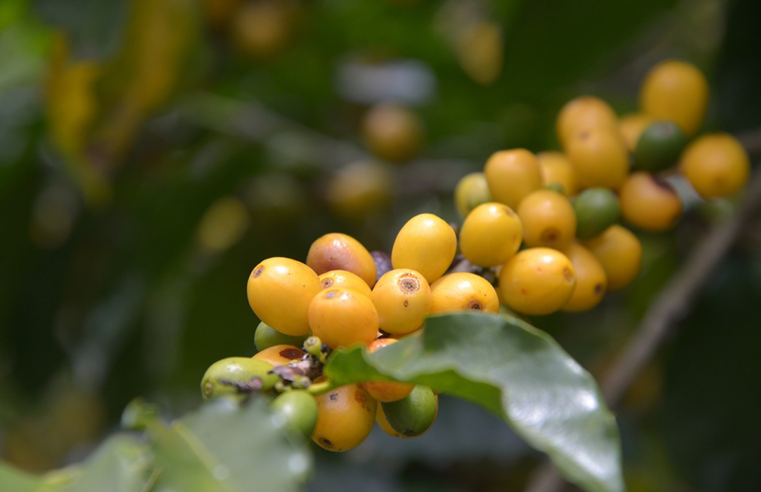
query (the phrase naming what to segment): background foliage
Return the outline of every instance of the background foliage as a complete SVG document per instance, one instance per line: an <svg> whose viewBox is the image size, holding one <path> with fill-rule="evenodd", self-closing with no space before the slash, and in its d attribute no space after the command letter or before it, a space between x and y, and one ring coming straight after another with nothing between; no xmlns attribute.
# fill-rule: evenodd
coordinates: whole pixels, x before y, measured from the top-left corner
<svg viewBox="0 0 761 492"><path fill-rule="evenodd" d="M288 29L283 42L270 53L246 51L226 27L214 22L206 4L188 0L3 0L0 6L0 439L4 461L35 473L90 459L110 460L108 452L140 453L138 443L114 437L94 456L90 451L114 432L125 405L138 395L158 404L162 415L175 418L199 407L199 377L210 363L225 356L253 354L255 317L245 302L243 284L252 266L273 255L303 259L312 240L329 231L348 232L372 249L388 250L400 225L413 214L427 210L456 221L450 190L463 174L480 169L489 153L521 145L535 151L557 148L552 126L558 107L576 94L591 93L608 99L621 114L635 109L637 86L644 72L661 58L678 57L694 62L707 73L713 92L706 128L740 132L761 126L761 66L756 58L761 42L756 32L761 6L751 0L723 1L433 1L332 0L287 2ZM761 452L753 384L761 375L757 314L761 283L758 226L747 231L675 338L632 388L619 417L628 490L758 491L761 475L753 460ZM399 442L375 432L360 448L340 456L318 451L311 489L416 490L519 490L539 457L490 414L464 401L442 398L439 421L423 439ZM656 292L701 234L734 205L725 202L694 211L675 234L642 235L646 256L642 277L625 292L610 296L594 312L533 319L593 374L604 372ZM356 68L366 71L381 68L401 76L403 95L425 123L426 143L419 158L405 165L384 167L391 177L388 199L358 220L330 205L329 182L349 162L367 158L358 129L363 114L393 83L371 84L369 96L357 96ZM457 31L462 23L493 26L500 34L497 55L476 64L471 57L485 48Z"/></svg>

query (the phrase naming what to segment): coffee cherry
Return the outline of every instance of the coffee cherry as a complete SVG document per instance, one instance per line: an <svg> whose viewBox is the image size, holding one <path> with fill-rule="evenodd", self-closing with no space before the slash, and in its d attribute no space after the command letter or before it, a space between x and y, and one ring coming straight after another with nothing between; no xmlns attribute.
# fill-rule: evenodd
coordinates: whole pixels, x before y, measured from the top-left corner
<svg viewBox="0 0 761 492"><path fill-rule="evenodd" d="M252 358L256 360L260 360L268 362L274 366L286 365L291 362L301 360L305 353L296 346L283 344L284 345L276 345L263 350L254 355Z"/></svg>
<svg viewBox="0 0 761 492"><path fill-rule="evenodd" d="M653 117L643 113L632 113L622 117L619 121L619 130L627 144L627 148L632 152L634 151L641 134L647 127L655 121Z"/></svg>
<svg viewBox="0 0 761 492"><path fill-rule="evenodd" d="M233 42L239 51L246 55L256 58L268 58L282 51L290 39L294 24L294 8L290 2L265 1L246 2L237 11L232 20L231 29L231 34Z"/></svg>
<svg viewBox="0 0 761 492"><path fill-rule="evenodd" d="M483 267L491 267L503 264L517 252L520 246L523 234L521 221L516 213L508 206L500 203L491 202L480 205L471 211L465 219L460 232L460 247L463 254L471 263Z"/></svg>
<svg viewBox="0 0 761 492"><path fill-rule="evenodd" d="M415 386L407 383L389 382L366 382L361 384L369 394L375 399L380 402L387 402L400 400L408 396L412 391ZM368 347L368 353L372 353L381 348L397 342L397 340L392 338L375 339Z"/></svg>
<svg viewBox="0 0 761 492"><path fill-rule="evenodd" d="M229 357L216 362L207 369L202 379L201 388L204 399L211 399L223 395L230 395L244 397L254 391L270 391L279 379L277 375L268 373L273 367L271 363L260 360L256 360L246 357Z"/></svg>
<svg viewBox="0 0 761 492"><path fill-rule="evenodd" d="M606 131L618 130L618 120L616 114L606 102L593 96L580 96L566 103L558 114L556 121L556 131L558 140L564 148L580 133L587 130L600 128Z"/></svg>
<svg viewBox="0 0 761 492"><path fill-rule="evenodd" d="M523 240L528 247L549 247L557 249L563 249L571 243L576 234L577 221L574 209L567 197L557 192L550 190L537 190L526 197L521 203L517 210L520 220L523 225Z"/></svg>
<svg viewBox="0 0 761 492"><path fill-rule="evenodd" d="M487 181L484 173L470 173L460 179L455 188L454 197L456 207L461 217L465 217L476 207L484 203L492 201Z"/></svg>
<svg viewBox="0 0 761 492"><path fill-rule="evenodd" d="M300 347L309 335L295 336L284 335L263 322L260 322L255 332L254 341L255 339L255 345L258 351L262 351L270 347L277 345L290 345Z"/></svg>
<svg viewBox="0 0 761 492"><path fill-rule="evenodd" d="M419 117L411 110L403 106L392 104L380 104L369 110L362 121L361 128L362 137L366 145L373 153L382 158L394 162L403 162L416 155L423 143L424 135L423 125Z"/></svg>
<svg viewBox="0 0 761 492"><path fill-rule="evenodd" d="M643 172L635 172L629 176L621 188L619 193L620 197L621 213L624 219L633 225L643 230L650 231L662 231L672 228L678 221L682 213L682 206L680 198L669 183L653 175Z"/></svg>
<svg viewBox="0 0 761 492"><path fill-rule="evenodd" d="M499 275L499 293L501 301L510 308L520 313L532 315L543 315L552 313L562 308L571 297L576 284L575 272L569 259L559 251L548 248L530 248L520 252L505 264Z"/></svg>
<svg viewBox="0 0 761 492"><path fill-rule="evenodd" d="M437 415L438 405L438 398L428 386L417 385L409 395L403 399L392 402L385 402L380 404L385 420L394 431L405 437L418 437L428 431L434 422Z"/></svg>
<svg viewBox="0 0 761 492"><path fill-rule="evenodd" d="M457 247L457 240L455 232L449 224L435 215L425 213L416 216L409 220L398 233L393 246L391 255L392 263L395 269L406 268L415 270L423 275L429 284L441 276L450 266L454 258Z"/></svg>
<svg viewBox="0 0 761 492"><path fill-rule="evenodd" d="M568 312L576 312L588 310L596 306L603 299L607 286L607 281L604 269L599 260L586 248L579 243L575 242L563 251L573 266L576 276L576 286L571 297L561 310Z"/></svg>
<svg viewBox="0 0 761 492"><path fill-rule="evenodd" d="M597 236L619 220L620 216L620 206L618 196L614 193L606 188L589 188L578 195L573 202L573 206L577 221L576 236L581 239L588 239Z"/></svg>
<svg viewBox="0 0 761 492"><path fill-rule="evenodd" d="M348 288L356 290L368 297L372 291L365 281L357 275L351 272L344 270L331 270L320 275L319 279L323 290L334 288Z"/></svg>
<svg viewBox="0 0 761 492"><path fill-rule="evenodd" d="M379 325L378 314L371 300L365 295L355 290L349 289L334 288L320 292L315 296L309 307L308 315L313 334L319 338L332 349L339 347L344 347L357 343L367 345L377 337Z"/></svg>
<svg viewBox="0 0 761 492"><path fill-rule="evenodd" d="M378 312L380 329L394 335L403 335L413 332L422 326L426 316L430 314L432 305L431 290L427 281L419 272L409 269L396 269L388 272L378 281L373 290L370 297Z"/></svg>
<svg viewBox="0 0 761 492"><path fill-rule="evenodd" d="M458 272L444 275L431 285L432 303L431 314L472 310L495 313L499 312L499 298L493 286L481 276L465 272Z"/></svg>
<svg viewBox="0 0 761 492"><path fill-rule="evenodd" d="M566 147L566 153L574 168L580 187L604 187L612 189L619 188L629 173L629 154L626 144L617 129L613 130L606 128L591 128L578 133L569 140Z"/></svg>
<svg viewBox="0 0 761 492"><path fill-rule="evenodd" d="M643 112L659 120L671 120L681 127L686 136L690 137L696 133L702 125L708 103L709 91L708 84L703 74L694 66L688 63L674 60L668 60L658 64L647 73L640 90L640 106Z"/></svg>
<svg viewBox="0 0 761 492"><path fill-rule="evenodd" d="M279 257L274 257L263 261L254 268L248 280L247 291L248 300L251 307L260 320L281 333L292 336L301 336L309 333L308 310L312 299L321 289L318 275L306 265L295 260Z"/></svg>
<svg viewBox="0 0 761 492"><path fill-rule="evenodd" d="M338 233L330 233L319 238L312 243L307 255L306 264L310 267L319 275L332 270L344 270L349 271L357 275L365 281L369 287L373 286L376 280L376 273L375 262L367 249L358 241L349 235Z"/></svg>
<svg viewBox="0 0 761 492"><path fill-rule="evenodd" d="M484 171L493 201L505 204L515 210L523 198L533 191L542 187L542 177L539 164L534 154L524 149L513 149L496 152L490 156L485 165Z"/></svg>
<svg viewBox="0 0 761 492"><path fill-rule="evenodd" d="M383 209L390 203L393 189L392 176L388 169L379 163L373 162L358 161L350 164L340 170L328 183L326 191L326 201L333 212L342 217L351 220L360 220L372 213Z"/></svg>
<svg viewBox="0 0 761 492"><path fill-rule="evenodd" d="M317 422L312 435L313 441L326 450L339 452L352 449L362 443L371 432L375 419L377 408L377 403L364 388L357 384L352 384L339 387L316 397L318 412ZM320 382L319 378L314 382Z"/></svg>
<svg viewBox="0 0 761 492"><path fill-rule="evenodd" d="M647 127L640 136L634 152L636 168L648 171L658 171L675 165L687 142L687 139L680 127L670 121L656 121Z"/></svg>
<svg viewBox="0 0 761 492"><path fill-rule="evenodd" d="M619 290L631 284L637 277L641 269L642 247L638 238L627 229L619 225L613 225L596 237L583 243L595 256L600 262L605 272L607 280L607 290L612 291Z"/></svg>
<svg viewBox="0 0 761 492"><path fill-rule="evenodd" d="M573 167L566 155L560 152L548 151L538 153L536 156L539 163L542 175L543 185L547 187L553 184L561 185L562 189L562 193L567 196L573 196L577 194L578 188L576 175Z"/></svg>
<svg viewBox="0 0 761 492"><path fill-rule="evenodd" d="M702 135L691 143L684 152L681 158L680 169L696 190L703 198L727 197L743 189L748 180L750 172L750 161L747 153L738 141L730 135L722 133Z"/></svg>
<svg viewBox="0 0 761 492"><path fill-rule="evenodd" d="M285 427L299 432L307 437L311 436L316 426L318 415L318 407L316 399L309 392L302 390L291 390L283 393L276 397L271 404L271 410L283 420Z"/></svg>

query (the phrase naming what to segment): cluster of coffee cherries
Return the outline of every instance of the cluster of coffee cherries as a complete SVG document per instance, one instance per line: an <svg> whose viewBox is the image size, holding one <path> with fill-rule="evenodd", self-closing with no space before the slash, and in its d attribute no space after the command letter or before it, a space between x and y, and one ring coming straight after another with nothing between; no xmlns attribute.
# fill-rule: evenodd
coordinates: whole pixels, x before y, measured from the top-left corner
<svg viewBox="0 0 761 492"><path fill-rule="evenodd" d="M564 151L534 154L522 148L494 152L481 172L465 176L455 190L455 202L464 219L459 228L428 212L411 218L397 234L390 254L369 250L347 234L333 233L320 237L311 246L304 262L282 257L269 258L256 265L248 278L247 293L250 306L261 321L254 337L259 352L252 357L233 357L213 363L204 376L201 389L205 398L228 394L247 399L254 391L274 395L273 410L325 449L340 452L358 446L369 434L375 422L390 435L403 438L422 435L432 426L438 411L438 398L431 388L399 382L373 382L336 386L321 373L332 350L361 344L371 353L421 329L429 315L462 311L497 313L504 309L515 315L544 315L559 311L580 312L597 306L606 292L625 288L639 275L643 247L636 236L618 221L649 231L663 231L677 224L684 206L669 180L680 177L706 200L738 193L749 177L749 157L737 141L728 134L708 134L689 140L701 125L709 95L704 76L691 65L669 60L651 69L641 88L641 113L618 118L604 101L587 95L568 102L557 117L557 132Z"/></svg>

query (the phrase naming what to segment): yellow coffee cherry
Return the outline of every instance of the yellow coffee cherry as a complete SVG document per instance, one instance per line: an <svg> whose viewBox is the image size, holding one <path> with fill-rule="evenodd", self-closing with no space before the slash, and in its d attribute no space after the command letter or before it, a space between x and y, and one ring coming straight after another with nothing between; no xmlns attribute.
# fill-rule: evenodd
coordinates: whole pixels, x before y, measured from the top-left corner
<svg viewBox="0 0 761 492"><path fill-rule="evenodd" d="M682 214L682 203L677 193L669 183L647 172L635 172L628 177L619 191L620 204L622 217L631 224L643 230L656 232L667 230L675 226Z"/></svg>
<svg viewBox="0 0 761 492"><path fill-rule="evenodd" d="M510 308L520 313L531 315L546 315L561 309L572 296L576 283L576 277L574 269L569 259L562 253L556 250L548 248L530 248L520 252L505 264L499 275L499 291L501 301Z"/></svg>
<svg viewBox="0 0 761 492"><path fill-rule="evenodd" d="M361 131L364 142L373 153L382 158L394 162L403 162L416 155L423 143L424 137L424 128L421 120L413 111L406 107L395 104L380 104L370 109L362 120Z"/></svg>
<svg viewBox="0 0 761 492"><path fill-rule="evenodd" d="M677 124L688 137L694 135L702 125L708 103L709 87L704 75L694 65L676 60L668 60L658 64L647 73L640 89L640 105L642 112L658 120L670 120Z"/></svg>
<svg viewBox="0 0 761 492"><path fill-rule="evenodd" d="M619 120L619 129L623 137L627 144L628 149L633 152L637 145L640 136L648 126L656 121L653 117L643 113L632 113L624 116Z"/></svg>
<svg viewBox="0 0 761 492"><path fill-rule="evenodd" d="M361 220L370 214L384 209L391 201L393 185L393 176L386 166L375 162L358 161L350 164L341 169L329 182L326 189L326 201L333 212L342 217L351 220Z"/></svg>
<svg viewBox="0 0 761 492"><path fill-rule="evenodd" d="M451 226L445 221L433 214L425 213L416 216L409 220L398 233L392 248L391 258L394 269L406 268L415 270L423 275L429 284L444 274L453 261L457 247L457 237Z"/></svg>
<svg viewBox="0 0 761 492"><path fill-rule="evenodd" d="M595 256L600 262L605 272L607 280L607 291L619 290L631 284L638 276L641 268L642 256L642 247L638 238L626 228L616 224L611 226L600 235L583 243Z"/></svg>
<svg viewBox="0 0 761 492"><path fill-rule="evenodd" d="M258 1L254 2L246 2L237 10L231 21L230 32L234 45L241 53L256 58L266 58L271 57L281 52L291 39L294 25L296 10L296 4L284 1Z"/></svg>
<svg viewBox="0 0 761 492"><path fill-rule="evenodd" d="M411 384L394 382L366 382L361 385L377 402L388 402L401 400L409 395L415 387ZM367 348L368 353L372 353L379 349L397 342L398 340L391 338L375 339Z"/></svg>
<svg viewBox="0 0 761 492"><path fill-rule="evenodd" d="M518 206L521 200L528 194L542 186L542 177L539 164L533 153L524 149L512 149L495 152L491 155L485 164L484 171L493 201L503 203L514 209Z"/></svg>
<svg viewBox="0 0 761 492"><path fill-rule="evenodd" d="M458 272L445 275L431 285L432 301L432 314L472 310L495 313L499 312L499 298L493 286L484 278L476 274L465 272Z"/></svg>
<svg viewBox="0 0 761 492"><path fill-rule="evenodd" d="M292 362L300 360L306 354L302 350L295 346L284 344L283 344L270 347L259 352L251 358L268 362L274 366L286 365Z"/></svg>
<svg viewBox="0 0 761 492"><path fill-rule="evenodd" d="M378 313L369 297L353 289L339 288L334 288L323 291L316 295L310 304L308 312L310 326L314 336L318 337L332 349L357 344L368 345L377 337L379 326Z"/></svg>
<svg viewBox="0 0 761 492"><path fill-rule="evenodd" d="M370 298L378 311L380 329L390 334L398 336L408 334L420 328L431 311L432 304L430 287L427 281L419 272L409 269L396 269L388 272L379 279L372 291Z"/></svg>
<svg viewBox="0 0 761 492"><path fill-rule="evenodd" d="M526 197L521 203L517 211L523 226L523 240L528 247L548 247L558 249L562 249L571 244L576 234L577 219L573 207L567 197L553 190L537 190Z"/></svg>
<svg viewBox="0 0 761 492"><path fill-rule="evenodd" d="M612 189L619 189L628 174L630 165L629 154L626 143L618 130L612 130L608 128L592 128L579 133L569 140L566 149L566 154L573 165L580 188L597 187L604 187Z"/></svg>
<svg viewBox="0 0 761 492"><path fill-rule="evenodd" d="M566 103L558 114L556 121L556 131L559 142L565 148L571 140L583 131L596 128L601 128L609 130L616 130L618 125L618 119L612 108L604 101L593 96L580 96Z"/></svg>
<svg viewBox="0 0 761 492"><path fill-rule="evenodd" d="M319 275L320 284L323 290L334 288L346 288L353 289L369 297L371 292L371 290L366 281L361 278L357 275L351 272L344 270L332 270Z"/></svg>
<svg viewBox="0 0 761 492"><path fill-rule="evenodd" d="M455 204L461 217L466 217L473 209L479 205L492 201L487 181L484 173L477 172L468 174L461 179L456 186L454 194Z"/></svg>
<svg viewBox="0 0 761 492"><path fill-rule="evenodd" d="M365 281L369 287L374 286L376 279L376 266L371 254L360 242L348 235L340 233L330 233L319 238L313 242L307 254L306 263L311 268L319 275L332 270L344 270L349 271L357 275Z"/></svg>
<svg viewBox="0 0 761 492"><path fill-rule="evenodd" d="M307 335L310 331L308 316L309 305L314 297L321 289L317 274L308 266L295 260L279 257L274 257L263 261L254 268L248 280L247 293L249 303L253 311L261 320L274 329L284 334L294 336Z"/></svg>
<svg viewBox="0 0 761 492"><path fill-rule="evenodd" d="M576 276L576 286L572 295L568 302L563 306L562 311L571 312L586 311L596 306L603 298L607 288L607 280L604 268L598 259L586 248L579 243L575 242L563 251L573 266Z"/></svg>
<svg viewBox="0 0 761 492"><path fill-rule="evenodd" d="M724 133L702 135L687 146L682 155L680 163L680 170L691 183L697 192L704 198L712 198L729 196L741 190L747 182L750 174L750 162L748 154L736 138Z"/></svg>
<svg viewBox="0 0 761 492"><path fill-rule="evenodd" d="M570 161L564 153L553 151L547 151L536 154L539 163L542 175L543 183L544 187L554 184L559 184L563 189L563 193L567 196L575 196L578 191L578 186L575 171Z"/></svg>
<svg viewBox="0 0 761 492"><path fill-rule="evenodd" d="M363 387L356 383L339 387L316 397L318 408L318 414L316 426L312 434L313 441L326 450L340 452L355 448L365 440L372 430L376 415L377 403Z"/></svg>
<svg viewBox="0 0 761 492"><path fill-rule="evenodd" d="M517 252L522 240L522 228L521 221L516 213L508 206L500 203L492 202L480 205L471 211L464 221L460 233L460 246L462 253L471 263L483 267L490 267L503 264Z"/></svg>

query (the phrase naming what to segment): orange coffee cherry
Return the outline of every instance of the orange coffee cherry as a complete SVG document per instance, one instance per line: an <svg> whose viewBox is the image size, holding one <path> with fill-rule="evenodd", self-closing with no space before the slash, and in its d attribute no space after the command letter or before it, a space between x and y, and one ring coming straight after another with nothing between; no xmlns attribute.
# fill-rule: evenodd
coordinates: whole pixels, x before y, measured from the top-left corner
<svg viewBox="0 0 761 492"><path fill-rule="evenodd" d="M546 315L561 309L572 296L576 283L576 276L573 266L568 258L562 253L556 250L548 248L530 248L520 252L505 264L499 275L499 293L501 301L510 308L520 313L532 315Z"/></svg>
<svg viewBox="0 0 761 492"><path fill-rule="evenodd" d="M642 247L638 238L626 228L616 224L610 227L600 235L583 243L595 256L600 262L605 272L607 280L607 290L612 291L619 290L631 284L637 277L641 269L642 253Z"/></svg>
<svg viewBox="0 0 761 492"><path fill-rule="evenodd" d="M573 207L567 197L557 192L550 190L537 190L526 197L521 203L517 210L520 220L523 225L523 238L526 245L530 247L549 247L557 249L562 249L570 245L576 234L577 219Z"/></svg>
<svg viewBox="0 0 761 492"><path fill-rule="evenodd" d="M361 384L373 398L380 402L387 402L401 400L410 394L414 388L413 384L393 382L366 382ZM372 353L381 348L397 342L398 340L391 338L375 339L367 348L368 353Z"/></svg>
<svg viewBox="0 0 761 492"><path fill-rule="evenodd" d="M617 130L618 120L614 111L606 102L593 96L580 96L566 103L558 114L556 121L556 131L558 140L565 149L570 141L583 131L591 129L601 128L607 130Z"/></svg>
<svg viewBox="0 0 761 492"><path fill-rule="evenodd" d="M523 234L521 221L516 213L508 206L500 203L491 202L480 205L471 211L465 219L460 232L460 247L463 254L471 263L483 267L501 266L519 250Z"/></svg>
<svg viewBox="0 0 761 492"><path fill-rule="evenodd" d="M432 301L431 314L471 310L495 313L499 312L499 298L493 286L484 278L476 274L464 272L446 274L431 285Z"/></svg>
<svg viewBox="0 0 761 492"><path fill-rule="evenodd" d="M353 289L332 288L321 292L315 296L308 309L309 322L313 335L319 338L332 349L339 347L345 347L356 343L367 345L376 338L379 327L378 313L369 297Z"/></svg>
<svg viewBox="0 0 761 492"><path fill-rule="evenodd" d="M564 195L569 196L575 196L578 191L578 186L575 171L572 164L565 154L553 151L539 152L536 156L539 163L542 174L543 183L544 187L554 184L562 186Z"/></svg>
<svg viewBox="0 0 761 492"><path fill-rule="evenodd" d="M613 130L606 128L591 128L578 133L569 140L566 149L566 153L574 168L578 182L581 188L594 187L604 187L612 189L619 189L628 174L630 165L629 154L626 144L617 129Z"/></svg>
<svg viewBox="0 0 761 492"><path fill-rule="evenodd" d="M377 409L377 402L371 397L367 391L358 384L348 384L332 390L316 397L318 408L317 422L312 435L313 441L326 450L340 452L355 448L365 440L373 428Z"/></svg>
<svg viewBox="0 0 761 492"><path fill-rule="evenodd" d="M432 303L430 286L426 280L419 272L409 269L395 269L384 274L375 285L370 297L378 312L380 329L394 335L403 335L413 332L422 326L426 317L430 314Z"/></svg>
<svg viewBox="0 0 761 492"><path fill-rule="evenodd" d="M306 263L319 275L332 270L344 270L354 273L364 280L370 288L376 282L376 270L375 263L369 251L358 241L349 235L338 233L330 233L319 238L313 242L307 254Z"/></svg>
<svg viewBox="0 0 761 492"><path fill-rule="evenodd" d="M515 210L523 198L534 190L541 188L542 184L542 177L539 164L533 153L524 149L512 149L495 152L491 155L485 164L484 171L493 201L499 202L507 205Z"/></svg>
<svg viewBox="0 0 761 492"><path fill-rule="evenodd" d="M748 154L736 138L724 133L702 135L687 146L681 157L680 170L691 183L697 192L705 198L727 197L741 190L748 181L750 173L750 162Z"/></svg>
<svg viewBox="0 0 761 492"><path fill-rule="evenodd" d="M644 172L635 172L628 177L619 192L622 217L631 224L643 230L652 231L663 231L672 228L678 221L682 213L682 203L676 192L669 183L651 174Z"/></svg>
<svg viewBox="0 0 761 492"><path fill-rule="evenodd" d="M571 297L561 310L568 312L576 312L588 310L596 306L603 299L607 286L607 280L604 268L598 259L586 248L579 243L575 242L563 251L573 265L576 276L576 286Z"/></svg>
<svg viewBox="0 0 761 492"><path fill-rule="evenodd" d="M353 289L369 297L371 292L371 290L366 281L365 281L357 275L351 272L344 270L331 270L318 276L323 290L334 288L348 288Z"/></svg>
<svg viewBox="0 0 761 492"><path fill-rule="evenodd" d="M457 247L457 240L455 232L449 224L435 215L426 213L415 216L406 223L398 233L392 248L391 258L394 269L406 268L415 270L423 275L429 284L444 274L453 261Z"/></svg>

